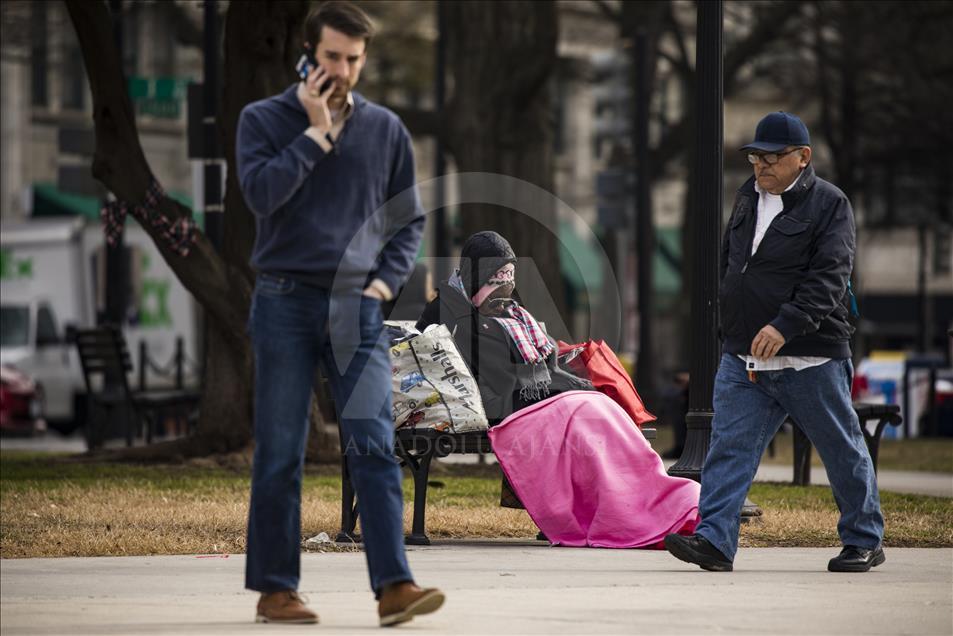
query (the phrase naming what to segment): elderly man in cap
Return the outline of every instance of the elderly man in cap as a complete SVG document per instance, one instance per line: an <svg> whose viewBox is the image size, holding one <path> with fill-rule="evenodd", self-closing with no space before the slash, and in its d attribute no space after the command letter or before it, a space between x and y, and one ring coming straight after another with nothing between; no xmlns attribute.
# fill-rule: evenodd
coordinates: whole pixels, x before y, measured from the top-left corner
<svg viewBox="0 0 953 636"><path fill-rule="evenodd" d="M763 118L757 127L754 141L743 147L755 175L739 189L723 240L721 262L720 319L724 349L715 381L711 445L703 468L699 525L691 538L671 534L664 540L668 550L678 558L712 571L731 571L738 544L739 514L766 447L788 414L805 433L822 456L840 514L838 529L844 548L827 566L833 572L864 572L884 562L882 546L883 521L874 469L850 396L852 373L850 339L853 329L848 320L854 298L849 285L855 246L855 228L851 205L841 190L815 175L808 129L797 116L778 111Z"/></svg>

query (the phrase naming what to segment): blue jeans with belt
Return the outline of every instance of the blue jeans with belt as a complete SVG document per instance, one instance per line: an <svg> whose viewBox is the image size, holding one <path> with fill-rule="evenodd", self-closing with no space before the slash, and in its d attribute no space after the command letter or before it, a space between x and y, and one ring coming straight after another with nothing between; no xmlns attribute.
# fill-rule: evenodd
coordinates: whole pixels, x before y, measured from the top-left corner
<svg viewBox="0 0 953 636"><path fill-rule="evenodd" d="M849 395L853 369L850 359L836 360L801 370L787 369L757 373L757 382L750 381L743 362L737 356L725 353L722 357L714 387L714 415L710 448L703 468L699 512L702 519L695 532L710 542L729 559L733 560L738 546L740 512L764 451L788 414L817 448L826 470L840 515L838 531L843 544L873 549L881 545L884 524L873 465Z"/></svg>
<svg viewBox="0 0 953 636"><path fill-rule="evenodd" d="M311 392L319 363L328 378L337 409L342 438L357 499L371 586L377 596L387 584L413 580L404 552L402 476L393 452L394 436L391 417L390 364L382 329L380 302L356 292L339 297L324 289L279 276L258 274L248 323L254 352L255 389L254 422L255 445L247 539L246 588L263 592L297 589L300 576L301 523L300 518L302 472L305 455Z"/></svg>

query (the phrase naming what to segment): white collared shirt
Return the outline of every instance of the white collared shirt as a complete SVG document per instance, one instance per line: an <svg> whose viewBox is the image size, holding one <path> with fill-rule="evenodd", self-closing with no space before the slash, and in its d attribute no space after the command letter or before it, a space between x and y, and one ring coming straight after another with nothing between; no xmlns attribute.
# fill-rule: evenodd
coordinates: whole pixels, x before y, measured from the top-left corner
<svg viewBox="0 0 953 636"><path fill-rule="evenodd" d="M772 221L783 211L783 202L782 195L776 195L762 189L758 184L756 179L754 184L754 188L759 195L757 210L757 219L754 238L752 245L751 255L754 255ZM784 192L792 190L796 185L800 179L800 174L785 190Z"/></svg>
<svg viewBox="0 0 953 636"><path fill-rule="evenodd" d="M782 196L773 194L761 188L755 180L754 188L759 195L756 225L751 254L754 255L772 222L783 211L783 203ZM811 356L776 356L766 360L761 360L749 355L738 355L740 359L745 362L746 370L753 371L775 371L787 368L798 370L818 366L827 362L831 358ZM800 179L800 174L785 191L789 191L794 188Z"/></svg>

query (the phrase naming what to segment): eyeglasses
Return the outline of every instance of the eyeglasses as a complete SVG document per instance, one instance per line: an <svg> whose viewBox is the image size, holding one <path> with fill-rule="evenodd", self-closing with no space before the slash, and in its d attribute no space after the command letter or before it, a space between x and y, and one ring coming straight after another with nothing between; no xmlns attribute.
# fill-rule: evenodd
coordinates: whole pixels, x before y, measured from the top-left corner
<svg viewBox="0 0 953 636"><path fill-rule="evenodd" d="M785 152L775 153L747 153L747 159L752 165L756 165L759 161L763 161L766 165L775 165L780 159L780 158L788 154L795 152L801 148L794 148Z"/></svg>
<svg viewBox="0 0 953 636"><path fill-rule="evenodd" d="M487 301L489 308L493 310L508 310L517 303L511 298L495 298Z"/></svg>

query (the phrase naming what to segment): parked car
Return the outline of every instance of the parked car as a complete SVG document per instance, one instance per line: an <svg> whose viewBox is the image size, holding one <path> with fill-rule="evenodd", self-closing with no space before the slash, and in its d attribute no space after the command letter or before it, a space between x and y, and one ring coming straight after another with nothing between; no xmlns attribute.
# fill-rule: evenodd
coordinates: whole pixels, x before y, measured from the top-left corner
<svg viewBox="0 0 953 636"><path fill-rule="evenodd" d="M43 416L43 396L42 391L32 379L14 367L3 365L0 369L0 431L4 434L35 435L41 435L45 433L47 426Z"/></svg>

